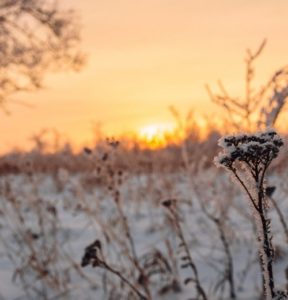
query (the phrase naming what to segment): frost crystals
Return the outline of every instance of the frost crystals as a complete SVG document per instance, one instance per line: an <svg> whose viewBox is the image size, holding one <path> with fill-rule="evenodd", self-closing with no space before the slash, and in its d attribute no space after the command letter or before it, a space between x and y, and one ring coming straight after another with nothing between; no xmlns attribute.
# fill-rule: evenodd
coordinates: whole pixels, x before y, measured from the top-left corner
<svg viewBox="0 0 288 300"><path fill-rule="evenodd" d="M271 221L267 217L267 202L265 182L264 182L267 169L270 164L278 155L283 142L277 133L271 129L266 130L266 131L254 134L243 134L227 136L220 139L218 144L224 149L214 160L217 166L223 167L231 173L242 187L247 195L252 208L253 216L258 232L259 252L263 282L263 292L266 300L277 299L288 299L288 298L279 298L279 292L275 292L273 270L273 263L274 251L272 243L272 238L270 230L270 225ZM285 293L280 296L284 297Z"/></svg>

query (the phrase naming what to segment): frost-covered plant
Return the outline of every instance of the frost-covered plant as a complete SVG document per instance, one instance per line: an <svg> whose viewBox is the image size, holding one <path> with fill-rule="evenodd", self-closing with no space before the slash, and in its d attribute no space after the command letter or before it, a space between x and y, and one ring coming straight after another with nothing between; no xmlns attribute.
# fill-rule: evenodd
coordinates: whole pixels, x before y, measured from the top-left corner
<svg viewBox="0 0 288 300"><path fill-rule="evenodd" d="M136 286L127 279L121 272L117 270L113 267L105 260L103 255L102 252L102 246L100 241L99 240L95 240L92 244L88 245L85 249L85 252L82 258L81 265L83 267L90 265L93 267L96 267L104 269L118 277L120 280L130 287L141 300L147 300L148 298L141 293Z"/></svg>
<svg viewBox="0 0 288 300"><path fill-rule="evenodd" d="M259 256L262 270L264 294L267 300L274 298L277 294L274 287L273 268L273 260L274 252L272 244L272 237L270 233L270 219L267 218L267 210L268 206L266 194L265 181L265 176L267 169L271 163L278 155L283 142L281 138L274 130L268 129L266 131L254 134L244 134L225 136L219 140L219 145L224 149L215 159L216 165L223 167L230 172L236 180L244 189L249 198L258 232L259 250Z"/></svg>

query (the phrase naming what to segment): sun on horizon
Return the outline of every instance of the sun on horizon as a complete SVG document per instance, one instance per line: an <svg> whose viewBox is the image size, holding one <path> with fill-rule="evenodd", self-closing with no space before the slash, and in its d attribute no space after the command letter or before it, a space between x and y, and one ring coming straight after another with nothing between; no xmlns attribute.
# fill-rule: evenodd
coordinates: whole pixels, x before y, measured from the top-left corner
<svg viewBox="0 0 288 300"><path fill-rule="evenodd" d="M175 129L176 131L175 125L168 123L156 123L152 124L149 124L139 128L139 129L137 133L138 139L141 145L148 148L153 149L161 148L162 147L166 146L168 142L175 134Z"/></svg>

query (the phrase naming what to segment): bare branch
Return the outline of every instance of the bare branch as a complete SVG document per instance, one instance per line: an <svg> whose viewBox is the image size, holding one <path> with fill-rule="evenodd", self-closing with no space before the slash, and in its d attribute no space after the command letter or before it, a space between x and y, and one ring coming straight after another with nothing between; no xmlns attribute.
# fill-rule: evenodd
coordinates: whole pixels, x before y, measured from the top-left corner
<svg viewBox="0 0 288 300"><path fill-rule="evenodd" d="M32 0L28 1L22 0L2 0L0 6L0 99L1 103L12 95L20 91L32 91L41 88L43 79L46 72L58 69L72 69L77 70L84 62L84 55L79 51L80 32L75 13L70 10L61 10L58 6L58 1L38 0Z"/></svg>

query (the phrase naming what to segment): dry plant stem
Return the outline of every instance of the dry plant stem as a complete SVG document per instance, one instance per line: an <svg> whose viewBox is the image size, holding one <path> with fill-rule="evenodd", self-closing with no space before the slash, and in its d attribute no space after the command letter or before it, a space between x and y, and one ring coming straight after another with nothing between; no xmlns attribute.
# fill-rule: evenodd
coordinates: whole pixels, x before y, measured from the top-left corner
<svg viewBox="0 0 288 300"><path fill-rule="evenodd" d="M253 198L248 188L239 176L235 168L230 168L239 182L245 190L253 206L261 224L260 232L258 234L258 238L261 245L262 250L260 254L260 258L263 277L264 283L264 293L268 300L275 296L274 284L273 267L273 253L274 253L271 242L271 238L269 234L270 230L270 221L266 217L265 205L264 203L265 199L264 186L263 187L264 176L268 165L265 166L261 173L256 169L253 175L256 185L258 188L257 200Z"/></svg>
<svg viewBox="0 0 288 300"><path fill-rule="evenodd" d="M98 287L98 283L94 282L91 278L84 273L78 263L74 261L70 255L68 253L64 252L63 254L63 258L65 258L71 263L71 267L74 268L78 275L83 279L87 281L90 285L90 286L97 287Z"/></svg>
<svg viewBox="0 0 288 300"><path fill-rule="evenodd" d="M254 75L254 69L253 64L256 58L260 55L266 44L266 40L263 40L263 41L255 53L252 53L249 49L247 50L246 69L246 99L244 107L245 107L245 118L247 122L248 129L251 129L251 113L252 115L254 108L252 106L257 107L259 99L258 101L254 99L251 95L252 90L251 85Z"/></svg>
<svg viewBox="0 0 288 300"><path fill-rule="evenodd" d="M234 278L233 273L234 275L233 259L230 248L228 239L227 239L224 228L224 224L227 217L227 215L225 212L221 211L217 215L221 217L216 217L214 213L209 212L206 206L205 205L204 201L201 201L201 192L200 194L196 185L194 185L194 189L197 194L196 199L198 199L198 202L202 210L206 217L214 223L219 234L219 238L223 246L225 255L226 255L226 262L225 275L224 279L228 281L229 286L230 290L230 298L232 299L236 299L236 294L235 289Z"/></svg>
<svg viewBox="0 0 288 300"><path fill-rule="evenodd" d="M18 230L14 233L19 235L27 247L30 251L30 257L35 259L30 259L29 265L38 276L35 282L39 281L41 288L38 289L32 285L28 284L24 277L26 265L22 265L18 270L17 274L20 278L22 282L23 287L29 296L29 290L34 291L40 299L47 299L49 298L47 293L49 289L48 287L54 286L60 289L58 285L58 279L50 276L45 276L46 266L52 258L47 255L46 261L46 265L42 258L38 258L39 250L36 246L31 237L27 236L25 229L27 228L27 224L25 223L25 219L15 202L11 201L13 207L17 218L17 219L13 221L20 224L17 224ZM44 218L42 214L36 206L36 210L39 217L38 222L39 227L44 225L41 220L41 216ZM40 251L45 251L48 253L46 242L48 241L43 240ZM41 231L42 229L41 235L45 236L44 228L42 226ZM19 252L19 256L23 255ZM34 298L31 295L30 298Z"/></svg>
<svg viewBox="0 0 288 300"><path fill-rule="evenodd" d="M148 300L152 300L151 293L149 287L149 283L146 276L144 271L139 262L134 242L128 222L127 218L123 210L120 188L121 183L113 181L113 184L114 196L113 196L116 207L120 216L125 233L125 235L127 239L130 246L130 249L132 253L132 258L129 253L128 256L130 260L131 260L135 267L138 271L141 277L145 279L142 283L142 286L145 291ZM108 144L113 148L113 150L115 150L118 146L118 142L113 140ZM116 163L115 162L115 151L114 151L112 153L112 162Z"/></svg>
<svg viewBox="0 0 288 300"><path fill-rule="evenodd" d="M85 252L83 257L82 258L81 266L84 267L90 265L95 268L95 267L103 269L117 276L123 282L130 287L130 289L136 293L139 297L139 299L144 300L149 300L146 296L142 294L136 286L132 283L119 271L115 269L108 263L107 263L103 257L101 242L99 240L95 240L93 243L85 248Z"/></svg>
<svg viewBox="0 0 288 300"><path fill-rule="evenodd" d="M204 203L200 199L200 193L197 193L197 197L199 205L200 205L203 212L208 219L209 219L214 223L219 234L219 237L224 249L224 252L226 256L226 261L225 280L227 280L229 285L230 291L230 298L232 299L236 299L236 294L235 289L234 278L233 273L234 275L233 259L229 244L229 242L226 236L224 228L224 224L226 216L225 213L220 213L221 217L217 217L208 211ZM196 192L198 187L194 187Z"/></svg>
<svg viewBox="0 0 288 300"><path fill-rule="evenodd" d="M221 240L227 260L227 264L225 274L226 272L225 277L227 280L229 284L230 290L230 298L232 299L236 299L236 294L235 289L234 278L233 274L234 274L233 260L230 248L229 243L226 236L224 231L223 224L219 218L215 217L207 211L203 204L201 205L205 214L210 220L214 222L218 231L220 240Z"/></svg>
<svg viewBox="0 0 288 300"><path fill-rule="evenodd" d="M266 217L266 210L264 201L265 201L264 177L269 163L267 163L264 167L262 172L256 169L255 172L255 181L258 187L258 200L259 212L263 233L263 248L264 252L267 256L265 260L263 260L263 270L264 272L268 271L268 275L269 275L267 279L264 276L264 285L268 284L272 298L275 296L274 286L273 265L274 251L271 242L272 238L270 235L270 221ZM265 282L268 279L268 283ZM267 297L269 295L267 291Z"/></svg>
<svg viewBox="0 0 288 300"><path fill-rule="evenodd" d="M133 290L139 297L139 299L143 300L147 300L149 299L145 296L140 292L139 292L137 288L121 274L122 273L114 269L108 265L104 263L105 265L104 264L105 269L106 269L112 273L117 276Z"/></svg>
<svg viewBox="0 0 288 300"><path fill-rule="evenodd" d="M266 39L262 42L256 51L247 50L245 79L245 89L243 98L230 96L225 89L220 80L218 83L219 93L214 94L208 85L206 87L208 93L212 101L223 108L227 113L228 121L237 131L243 129L249 131L266 126L274 126L287 100L288 94L288 77L287 66L282 67L280 70L276 71L267 83L256 89L253 83L255 76L255 62L261 54L266 44Z"/></svg>
<svg viewBox="0 0 288 300"><path fill-rule="evenodd" d="M174 209L170 207L169 210L171 213L173 217L174 223L176 227L178 235L183 246L185 251L186 257L187 255L189 265L191 268L193 272L195 278L192 280L195 282L196 288L198 294L202 298L198 298L196 299L208 300L208 299L199 279L198 272L197 268L193 260L186 241L177 215Z"/></svg>
<svg viewBox="0 0 288 300"><path fill-rule="evenodd" d="M194 274L195 278L195 282L197 291L202 298L204 300L208 300L208 299L205 292L200 283L199 277L198 275L198 271L193 261L187 244L184 237L180 224L178 224L179 226L179 236L183 245L187 256L189 260L189 264Z"/></svg>
<svg viewBox="0 0 288 300"><path fill-rule="evenodd" d="M177 260L175 256L174 257L174 252L172 247L171 244L168 239L164 241L166 242L165 243L170 260L172 264L173 274L174 272L175 280L176 282L180 282L179 272L178 269L177 264Z"/></svg>
<svg viewBox="0 0 288 300"><path fill-rule="evenodd" d="M150 300L140 292L135 285L132 284L127 278L123 276L121 272L116 270L107 263L106 262L106 261L97 257L97 264L93 265L94 267L96 266L106 270L110 272L116 276L133 290L139 297L139 299L144 300Z"/></svg>
<svg viewBox="0 0 288 300"><path fill-rule="evenodd" d="M146 278L146 277L145 273L140 264L139 261L136 251L134 241L132 237L128 223L127 218L124 213L120 202L120 197L117 199L115 199L116 205L117 203L117 208L121 217L125 232L127 238L129 242L132 253L132 261L134 265L139 272L141 277ZM148 297L144 299L152 299L151 293L148 284L147 280L144 280L143 285L143 287L147 296Z"/></svg>
<svg viewBox="0 0 288 300"><path fill-rule="evenodd" d="M258 210L257 206L249 190L241 179L237 173L236 169L233 169L232 171L234 175L240 184L244 189L249 198L253 207L257 212ZM253 228L255 233L257 233L257 224L255 224L255 220L252 220L252 222ZM265 281L264 276L262 271L262 280L263 292L265 289ZM261 270L262 270L262 263L260 258L259 261L259 265Z"/></svg>
<svg viewBox="0 0 288 300"><path fill-rule="evenodd" d="M254 134L243 134L227 136L219 140L219 145L225 150L215 159L216 165L223 167L232 173L246 192L251 203L254 218L258 233L259 249L259 257L261 265L261 269L263 278L263 292L265 299L269 300L275 297L276 293L274 285L273 268L273 264L274 252L272 244L272 237L270 234L270 221L267 217L266 191L264 185L264 178L268 167L272 161L278 156L280 149L283 145L283 141L277 133L271 129L266 129L265 131ZM240 175L236 172L239 168L239 162L241 167L240 169L244 169L244 175ZM248 177L244 180L244 176Z"/></svg>

